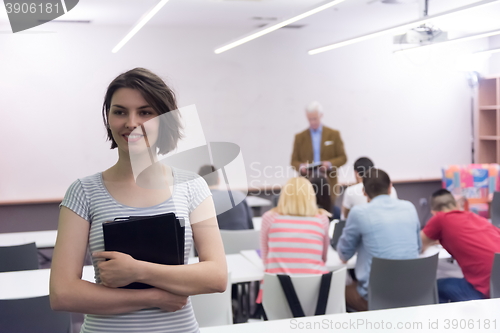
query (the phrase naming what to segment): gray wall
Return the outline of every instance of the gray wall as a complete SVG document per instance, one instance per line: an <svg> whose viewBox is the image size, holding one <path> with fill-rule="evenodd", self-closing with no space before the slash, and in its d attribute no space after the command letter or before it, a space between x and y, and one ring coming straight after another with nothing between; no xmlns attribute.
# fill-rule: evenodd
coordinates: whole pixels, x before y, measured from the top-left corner
<svg viewBox="0 0 500 333"><path fill-rule="evenodd" d="M0 233L45 230L53 230L57 228L59 209L58 207L59 203L47 203L43 204L11 205L0 205ZM441 188L441 181L430 181L428 182L398 183L394 184L400 199L411 201L416 208L423 226L430 216L430 212L428 204L428 199L433 192ZM260 212L254 210L254 214L261 215L272 207L262 207ZM272 193L262 193L258 196L271 199L273 195ZM337 205L341 207L342 196L337 199ZM421 199L425 199L425 204L421 206Z"/></svg>
<svg viewBox="0 0 500 333"><path fill-rule="evenodd" d="M393 184L396 190L400 199L411 201L415 206L417 210L421 224L423 227L430 217L431 217L429 205L429 199L432 193L443 187L441 181L429 181L431 182L409 183L401 183Z"/></svg>
<svg viewBox="0 0 500 333"><path fill-rule="evenodd" d="M429 198L432 193L441 188L442 184L441 181L426 181L424 182L418 182L396 183L394 185L400 199L407 200L413 203L417 210L422 228L431 216L429 206ZM275 190L274 194L270 192L266 193L261 193L257 196L272 200L277 203L277 195ZM263 207L259 210L254 208L254 215L259 216L273 207ZM343 195L342 195L337 198L336 205L341 208Z"/></svg>
<svg viewBox="0 0 500 333"><path fill-rule="evenodd" d="M52 230L57 229L59 210L59 203L43 203L39 204L4 205L0 205L0 233L12 232L33 231Z"/></svg>

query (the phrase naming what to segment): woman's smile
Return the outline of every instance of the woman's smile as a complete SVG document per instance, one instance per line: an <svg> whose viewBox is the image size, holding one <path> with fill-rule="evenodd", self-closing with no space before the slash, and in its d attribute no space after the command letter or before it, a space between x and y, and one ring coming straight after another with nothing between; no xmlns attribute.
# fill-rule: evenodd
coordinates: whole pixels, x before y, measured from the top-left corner
<svg viewBox="0 0 500 333"><path fill-rule="evenodd" d="M134 143L138 141L143 138L143 135L135 133L127 133L122 135L125 139L126 141L130 143Z"/></svg>

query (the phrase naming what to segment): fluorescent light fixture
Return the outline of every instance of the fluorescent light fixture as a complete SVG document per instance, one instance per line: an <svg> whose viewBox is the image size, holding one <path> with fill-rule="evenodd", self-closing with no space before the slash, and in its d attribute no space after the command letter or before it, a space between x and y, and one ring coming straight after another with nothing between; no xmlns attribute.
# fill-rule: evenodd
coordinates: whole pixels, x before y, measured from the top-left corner
<svg viewBox="0 0 500 333"><path fill-rule="evenodd" d="M451 10L438 14L424 17L414 21L401 25L382 30L343 41L335 43L325 46L319 48L313 49L308 52L309 55L313 55L327 51L335 49L348 45L356 43L373 38L392 33L396 33L400 30L407 29L423 24L435 19L445 17L472 9L495 3L496 3L500 0L482 0L484 1L477 2L464 6Z"/></svg>
<svg viewBox="0 0 500 333"><path fill-rule="evenodd" d="M216 49L215 51L216 55L248 42L264 35L279 29L285 26L310 16L327 9L332 7L346 0L336 0L334 1L329 1L322 5L298 15L288 19L282 21L271 26L257 31L228 44Z"/></svg>
<svg viewBox="0 0 500 333"><path fill-rule="evenodd" d="M115 53L119 51L141 28L164 6L169 0L161 0L156 6L140 19L140 20L124 38L113 48L112 52Z"/></svg>
<svg viewBox="0 0 500 333"><path fill-rule="evenodd" d="M471 56L482 55L488 55L500 52L500 48L496 48L498 49L493 49L482 51L476 52L472 54L471 55Z"/></svg>
<svg viewBox="0 0 500 333"><path fill-rule="evenodd" d="M449 40L442 42L432 44L427 44L420 46L413 47L397 50L392 53L397 53L419 49L435 46L444 45L449 45L458 42L462 42L466 41L471 40L488 37L500 34L500 30L493 30L495 31L491 31L462 37Z"/></svg>

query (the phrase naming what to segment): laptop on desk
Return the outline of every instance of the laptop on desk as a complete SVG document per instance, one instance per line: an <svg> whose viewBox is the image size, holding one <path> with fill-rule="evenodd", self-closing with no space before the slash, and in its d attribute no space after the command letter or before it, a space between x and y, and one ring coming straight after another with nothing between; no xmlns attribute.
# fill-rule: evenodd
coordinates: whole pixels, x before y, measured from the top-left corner
<svg viewBox="0 0 500 333"><path fill-rule="evenodd" d="M333 233L330 244L331 244L332 248L336 251L336 248L339 240L342 234L343 229L345 226L346 222L345 220L341 220L336 223L335 224Z"/></svg>

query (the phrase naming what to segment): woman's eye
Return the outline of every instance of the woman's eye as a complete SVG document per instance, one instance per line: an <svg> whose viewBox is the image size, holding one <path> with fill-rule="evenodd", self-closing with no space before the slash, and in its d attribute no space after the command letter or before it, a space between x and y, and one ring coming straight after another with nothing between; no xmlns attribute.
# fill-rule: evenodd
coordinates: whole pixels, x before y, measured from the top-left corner
<svg viewBox="0 0 500 333"><path fill-rule="evenodd" d="M141 111L142 115L149 116L153 115L155 113L151 111L142 111L142 113Z"/></svg>
<svg viewBox="0 0 500 333"><path fill-rule="evenodd" d="M124 113L124 111L120 110L114 110L113 113L115 115L123 115Z"/></svg>

